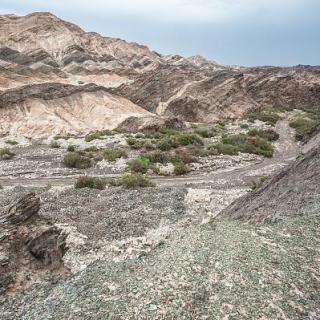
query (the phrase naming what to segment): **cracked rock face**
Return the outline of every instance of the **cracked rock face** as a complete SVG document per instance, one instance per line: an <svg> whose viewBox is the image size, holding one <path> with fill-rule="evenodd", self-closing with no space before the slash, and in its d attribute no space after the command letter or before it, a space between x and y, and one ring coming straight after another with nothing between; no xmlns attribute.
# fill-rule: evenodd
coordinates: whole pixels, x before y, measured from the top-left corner
<svg viewBox="0 0 320 320"><path fill-rule="evenodd" d="M1 273L0 280L0 293L13 292L23 290L36 283L42 283L54 281L55 278L61 278L69 272L64 268L62 259L67 250L66 245L66 235L58 228L49 224L38 216L38 212L40 208L40 199L33 193L29 193L22 197L15 205L11 206L7 212L0 215L0 269Z"/></svg>

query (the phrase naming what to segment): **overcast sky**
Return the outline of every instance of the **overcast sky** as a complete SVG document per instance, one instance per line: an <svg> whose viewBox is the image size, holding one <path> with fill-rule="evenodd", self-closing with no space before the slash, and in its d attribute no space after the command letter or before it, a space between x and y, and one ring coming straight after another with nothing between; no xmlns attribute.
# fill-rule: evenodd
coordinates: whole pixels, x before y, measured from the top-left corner
<svg viewBox="0 0 320 320"><path fill-rule="evenodd" d="M0 13L15 13L21 15L37 11L49 11L62 18L77 24L87 31L95 31L107 36L117 37L147 45L152 49L164 54L180 54L184 56L199 54L223 64L251 65L286 65L307 64L320 65L320 0L84 0L0 0Z"/></svg>

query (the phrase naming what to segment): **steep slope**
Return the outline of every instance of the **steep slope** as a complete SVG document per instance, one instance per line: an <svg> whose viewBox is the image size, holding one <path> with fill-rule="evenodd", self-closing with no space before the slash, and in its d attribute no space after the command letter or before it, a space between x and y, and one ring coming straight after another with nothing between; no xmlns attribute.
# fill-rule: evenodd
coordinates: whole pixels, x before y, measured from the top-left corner
<svg viewBox="0 0 320 320"><path fill-rule="evenodd" d="M48 83L46 84L31 85L8 90L0 94L0 131L4 133L19 134L29 137L36 137L47 136L51 134L60 132L79 133L84 133L92 130L109 129L114 129L120 123L129 117L140 117L150 115L148 112L122 97L109 93L106 88L94 85L78 86L66 85L58 83Z"/></svg>
<svg viewBox="0 0 320 320"><path fill-rule="evenodd" d="M81 90L85 85L93 83L100 87L113 88L108 94L116 104L119 95L132 102L120 102L119 109L120 113L124 104L137 105L150 112L160 116L177 118L181 121L202 122L210 122L226 118L238 118L258 109L273 107L297 108L319 112L320 104L320 67L300 66L289 68L263 67L251 68L223 66L199 56L185 58L178 55L164 56L150 50L145 46L84 31L80 28L49 13L34 13L26 16L6 15L0 17L0 90L16 89L18 92L23 86L56 83L78 86ZM15 107L23 109L23 101L19 101ZM56 130L68 127L58 125ZM77 124L72 129L83 127Z"/></svg>
<svg viewBox="0 0 320 320"><path fill-rule="evenodd" d="M222 68L208 71L203 69L196 71L190 66L185 67L177 66L173 67L170 65L165 68L162 66L143 76L138 77L133 83L121 85L116 91L149 110L165 116L175 116L183 120L209 122L224 118L238 118L249 112L262 108L277 107L283 107L289 109L297 108L307 110L320 111L320 67L267 68Z"/></svg>
<svg viewBox="0 0 320 320"><path fill-rule="evenodd" d="M0 46L5 46L18 51L30 59L50 65L54 67L59 66L64 66L74 63L85 64L85 62L94 62L98 65L107 67L110 64L115 64L129 66L139 69L159 58L156 54L151 52L147 47L133 43L128 43L122 40L113 38L103 37L95 33L87 33L77 26L64 21L49 13L35 13L22 17L11 15L0 16Z"/></svg>
<svg viewBox="0 0 320 320"><path fill-rule="evenodd" d="M254 222L261 221L272 221L280 219L297 217L303 215L318 215L320 211L320 195L319 191L320 177L320 147L319 144L316 148L312 149L306 154L302 156L287 168L275 176L269 179L253 192L235 201L232 205L222 212L218 218L223 218L228 217L245 221L250 221Z"/></svg>

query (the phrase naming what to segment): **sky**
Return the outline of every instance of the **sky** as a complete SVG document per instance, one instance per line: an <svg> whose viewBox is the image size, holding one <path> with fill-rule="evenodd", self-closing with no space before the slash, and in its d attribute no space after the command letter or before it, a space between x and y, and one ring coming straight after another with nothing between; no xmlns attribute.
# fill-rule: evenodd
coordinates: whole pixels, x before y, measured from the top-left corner
<svg viewBox="0 0 320 320"><path fill-rule="evenodd" d="M50 12L65 20L75 23L86 31L95 31L103 35L120 38L147 45L151 49L163 54L179 54L185 56L198 54L222 64L254 66L259 65L275 65L284 66L301 64L320 65L320 0L89 0L0 0L0 14L14 13L20 15L24 15L32 12L45 11Z"/></svg>

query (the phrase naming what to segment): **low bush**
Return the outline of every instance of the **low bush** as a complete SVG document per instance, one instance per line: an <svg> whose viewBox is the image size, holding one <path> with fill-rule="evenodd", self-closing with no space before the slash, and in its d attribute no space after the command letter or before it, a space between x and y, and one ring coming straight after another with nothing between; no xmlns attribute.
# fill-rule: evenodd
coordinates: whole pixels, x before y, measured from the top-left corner
<svg viewBox="0 0 320 320"><path fill-rule="evenodd" d="M13 153L9 148L0 148L0 159L4 160L8 160L13 158L15 155L14 151Z"/></svg>
<svg viewBox="0 0 320 320"><path fill-rule="evenodd" d="M76 150L75 146L71 145L69 145L67 149L68 152L72 152L76 151Z"/></svg>
<svg viewBox="0 0 320 320"><path fill-rule="evenodd" d="M126 173L121 177L113 181L113 185L121 186L119 185L121 185L127 188L147 187L149 187L153 186L149 178L148 178L144 175L141 173Z"/></svg>
<svg viewBox="0 0 320 320"><path fill-rule="evenodd" d="M85 148L84 151L89 152L97 152L98 150L99 149L95 146L92 146Z"/></svg>
<svg viewBox="0 0 320 320"><path fill-rule="evenodd" d="M90 142L101 138L102 134L101 132L97 131L96 132L90 133L85 136L85 140L86 142Z"/></svg>
<svg viewBox="0 0 320 320"><path fill-rule="evenodd" d="M63 161L65 166L69 168L85 169L90 167L91 165L91 159L87 156L80 152L69 152L64 156L64 160Z"/></svg>
<svg viewBox="0 0 320 320"><path fill-rule="evenodd" d="M129 146L133 149L140 149L144 147L145 145L145 141L141 140L139 140L131 136L130 136L126 138L126 141Z"/></svg>
<svg viewBox="0 0 320 320"><path fill-rule="evenodd" d="M302 116L298 117L290 122L290 127L294 128L295 130L295 136L297 140L302 140L304 136L310 132L314 128L318 125L320 124L320 119L316 117L313 115L307 116L309 115L304 115L306 116Z"/></svg>
<svg viewBox="0 0 320 320"><path fill-rule="evenodd" d="M241 123L240 128L244 129L248 129L249 127L249 125L245 123L243 124L242 125Z"/></svg>
<svg viewBox="0 0 320 320"><path fill-rule="evenodd" d="M194 131L199 135L204 138L209 138L213 137L217 135L217 130L214 128L209 128L211 129L205 128L201 128L203 129L198 129Z"/></svg>
<svg viewBox="0 0 320 320"><path fill-rule="evenodd" d="M102 178L94 177L84 176L79 178L78 178L75 184L75 188L79 189L80 188L86 188L97 189L101 190L105 189L105 188L107 184L107 180Z"/></svg>
<svg viewBox="0 0 320 320"><path fill-rule="evenodd" d="M236 146L231 144L225 143L218 143L214 145L213 145L208 148L210 152L211 155L218 155L222 154L227 155L238 155L239 153L239 148Z"/></svg>
<svg viewBox="0 0 320 320"><path fill-rule="evenodd" d="M267 157L272 157L274 150L273 146L266 140L258 136L254 136L243 134L238 134L234 135L223 136L221 142L208 148L210 149L212 155L216 152L218 154L236 155L240 152L261 155Z"/></svg>
<svg viewBox="0 0 320 320"><path fill-rule="evenodd" d="M55 135L53 139L56 140L62 139L67 140L71 138L71 135L67 134L58 134L56 135Z"/></svg>
<svg viewBox="0 0 320 320"><path fill-rule="evenodd" d="M253 112L252 113L248 115L248 120L252 122L256 121L254 120L259 120L264 122L270 125L274 126L277 122L277 121L281 119L281 118L277 111L272 109L268 110L264 110Z"/></svg>
<svg viewBox="0 0 320 320"><path fill-rule="evenodd" d="M116 149L106 149L103 153L103 159L104 159L108 161L114 161L122 157L127 157L127 153L125 151Z"/></svg>
<svg viewBox="0 0 320 320"><path fill-rule="evenodd" d="M14 140L6 140L5 143L13 146L18 145L18 142Z"/></svg>
<svg viewBox="0 0 320 320"><path fill-rule="evenodd" d="M141 156L138 157L138 158L131 160L127 162L128 168L130 171L134 172L145 173L148 171L150 163L150 161L147 157Z"/></svg>
<svg viewBox="0 0 320 320"><path fill-rule="evenodd" d="M53 140L52 142L51 140L50 147L53 148L57 148L55 149L60 148L60 145L57 141Z"/></svg>
<svg viewBox="0 0 320 320"><path fill-rule="evenodd" d="M254 130L250 130L248 133L249 136L254 136L262 138L271 142L271 141L275 141L279 139L279 134L272 129L268 129L264 130L252 129Z"/></svg>
<svg viewBox="0 0 320 320"><path fill-rule="evenodd" d="M186 165L181 161L177 161L179 162L173 162L174 168L174 174L177 175L182 175L188 173L189 170L188 169Z"/></svg>

